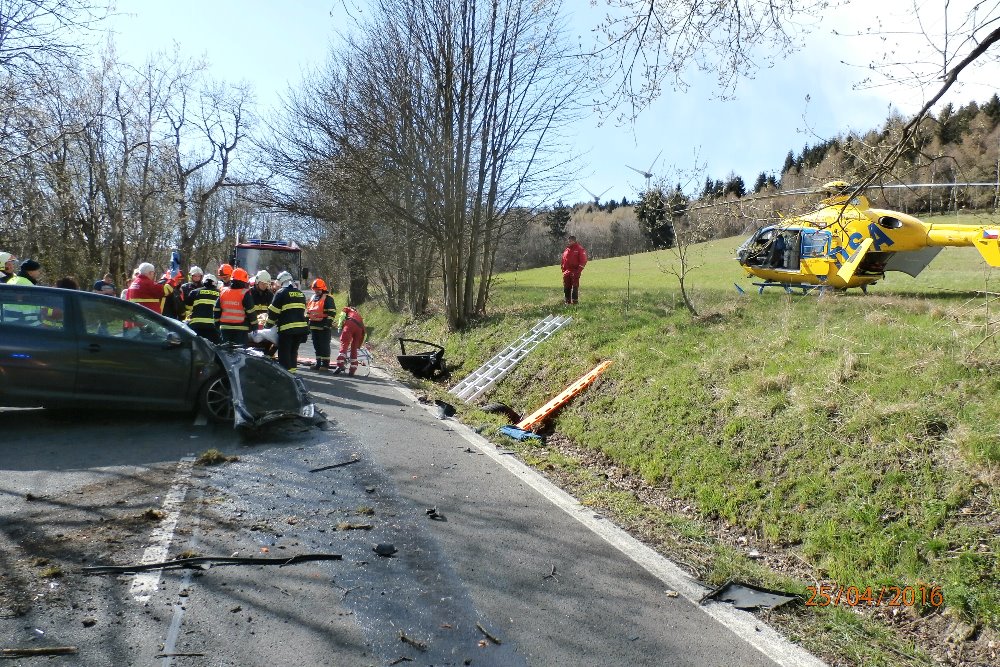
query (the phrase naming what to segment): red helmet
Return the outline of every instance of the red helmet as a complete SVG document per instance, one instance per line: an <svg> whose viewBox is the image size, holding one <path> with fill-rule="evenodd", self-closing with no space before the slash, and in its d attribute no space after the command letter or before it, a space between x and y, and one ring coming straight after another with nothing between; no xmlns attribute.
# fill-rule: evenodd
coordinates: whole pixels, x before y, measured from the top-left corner
<svg viewBox="0 0 1000 667"><path fill-rule="evenodd" d="M230 277L233 272L233 267L229 264L223 264L219 266L217 273L220 278L225 278Z"/></svg>
<svg viewBox="0 0 1000 667"><path fill-rule="evenodd" d="M317 290L328 291L327 286L324 280L320 278L316 278L313 282L310 289Z"/></svg>
<svg viewBox="0 0 1000 667"><path fill-rule="evenodd" d="M249 281L249 277L248 273L245 269L241 268L237 268L233 271L231 276L233 281L240 281L245 283Z"/></svg>

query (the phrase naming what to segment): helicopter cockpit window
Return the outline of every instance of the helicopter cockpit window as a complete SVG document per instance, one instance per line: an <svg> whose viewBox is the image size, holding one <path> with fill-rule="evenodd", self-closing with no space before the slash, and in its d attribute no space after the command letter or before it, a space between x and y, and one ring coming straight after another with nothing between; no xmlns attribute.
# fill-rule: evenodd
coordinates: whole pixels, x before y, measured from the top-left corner
<svg viewBox="0 0 1000 667"><path fill-rule="evenodd" d="M889 216L883 216L878 219L878 224L884 228L889 229L900 229L903 225L902 221L897 218Z"/></svg>

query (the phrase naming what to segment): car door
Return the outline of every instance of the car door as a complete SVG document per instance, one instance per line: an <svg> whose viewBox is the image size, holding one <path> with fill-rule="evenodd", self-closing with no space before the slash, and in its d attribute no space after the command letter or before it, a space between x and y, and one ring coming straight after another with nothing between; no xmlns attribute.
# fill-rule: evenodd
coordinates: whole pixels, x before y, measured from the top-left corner
<svg viewBox="0 0 1000 667"><path fill-rule="evenodd" d="M180 329L169 326L168 321L137 305L112 297L89 295L80 299L79 307L82 324L79 340L79 367L76 386L77 393L89 401L107 400L116 404L172 408L186 404L192 373L192 349L189 337L179 334Z"/></svg>
<svg viewBox="0 0 1000 667"><path fill-rule="evenodd" d="M74 327L68 325L67 291L30 286L1 286L0 291L0 405L41 406L67 402L72 400L77 371L77 343Z"/></svg>

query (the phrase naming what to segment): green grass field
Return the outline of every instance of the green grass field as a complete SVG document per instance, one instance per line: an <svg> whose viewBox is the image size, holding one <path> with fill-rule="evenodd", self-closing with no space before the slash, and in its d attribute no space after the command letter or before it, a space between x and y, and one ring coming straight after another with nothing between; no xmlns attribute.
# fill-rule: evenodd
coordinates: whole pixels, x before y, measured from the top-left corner
<svg viewBox="0 0 1000 667"><path fill-rule="evenodd" d="M709 585L732 578L804 592L818 580L844 587L940 585L945 608L920 605L914 611L929 628L947 618L961 620L995 638L1000 620L1000 497L995 490L1000 473L1000 391L997 303L978 291L1000 291L1000 272L988 268L974 249L946 248L918 279L895 273L863 295L859 292L794 297L774 288L759 296L732 257L742 238L729 238L692 248L689 286L701 316L694 319L682 305L676 278L665 271L676 259L672 250L590 262L582 277L579 306L563 306L560 274L556 266L498 276L491 314L465 332L448 335L440 317L406 323L376 310L368 317L382 332L443 342L456 382L549 313L571 313L575 321L536 349L486 397L527 414L603 359L615 360L609 372L552 420L551 430L571 441L579 454L552 446L511 445L528 461L561 476L584 502L601 508L672 555L687 554ZM794 636L820 655L850 657L848 664L927 664L927 654L880 623L878 614L806 607L784 619ZM641 482L639 491L613 487L583 461L589 452ZM762 561L748 558L746 549L716 537L720 530L740 535L769 557ZM643 488L691 508L685 514L651 506ZM463 417L475 423L499 423L494 416L463 408Z"/></svg>

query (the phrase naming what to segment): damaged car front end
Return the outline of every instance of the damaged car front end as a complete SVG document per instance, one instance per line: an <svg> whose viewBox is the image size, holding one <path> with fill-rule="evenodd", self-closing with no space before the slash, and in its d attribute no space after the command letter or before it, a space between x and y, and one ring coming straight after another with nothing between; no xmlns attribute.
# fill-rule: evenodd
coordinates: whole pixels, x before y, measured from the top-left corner
<svg viewBox="0 0 1000 667"><path fill-rule="evenodd" d="M290 373L273 360L257 353L227 346L215 346L216 357L225 372L225 377L219 376L206 386L202 406L215 421L233 421L234 426L256 428L280 419L297 418L313 421L317 419L319 414L302 380Z"/></svg>

